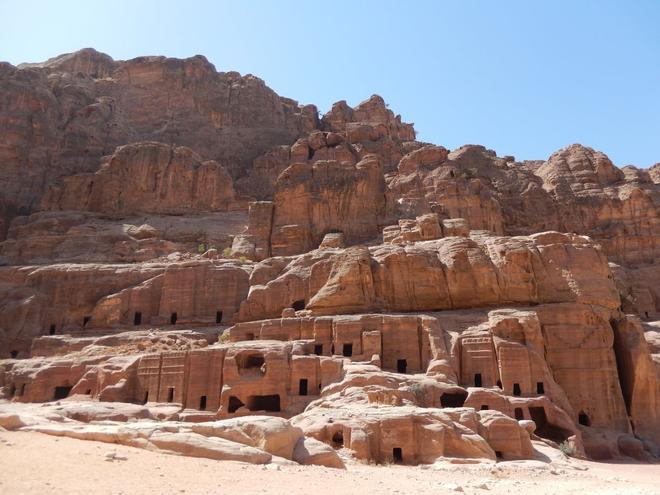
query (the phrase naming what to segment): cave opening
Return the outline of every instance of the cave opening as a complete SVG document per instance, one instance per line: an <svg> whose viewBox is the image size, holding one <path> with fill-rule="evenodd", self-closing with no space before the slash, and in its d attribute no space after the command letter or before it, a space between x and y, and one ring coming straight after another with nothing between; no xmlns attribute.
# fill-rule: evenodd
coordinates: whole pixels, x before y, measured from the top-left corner
<svg viewBox="0 0 660 495"><path fill-rule="evenodd" d="M261 370L265 362L265 357L261 354L250 354L240 359L238 363L240 369L253 370Z"/></svg>
<svg viewBox="0 0 660 495"><path fill-rule="evenodd" d="M73 387L71 386L57 386L54 390L54 394L53 396L54 400L59 400L67 398L69 394Z"/></svg>
<svg viewBox="0 0 660 495"><path fill-rule="evenodd" d="M17 358L19 353L18 350L11 350L10 353L10 355L12 359L16 359Z"/></svg>
<svg viewBox="0 0 660 495"><path fill-rule="evenodd" d="M207 397L208 396L204 395L200 397L199 404L199 410L203 411L206 410L207 401Z"/></svg>
<svg viewBox="0 0 660 495"><path fill-rule="evenodd" d="M524 414L522 408L515 408L514 413L515 419L518 420L523 420L524 418Z"/></svg>
<svg viewBox="0 0 660 495"><path fill-rule="evenodd" d="M579 415L578 416L578 421L580 425L586 426L590 426L591 422L589 417L584 411L580 411Z"/></svg>
<svg viewBox="0 0 660 495"><path fill-rule="evenodd" d="M174 401L174 387L169 387L168 389L168 393L167 402L170 403Z"/></svg>
<svg viewBox="0 0 660 495"><path fill-rule="evenodd" d="M474 386L477 387L482 387L482 377L481 373L476 373L474 376Z"/></svg>
<svg viewBox="0 0 660 495"><path fill-rule="evenodd" d="M481 405L480 410L489 410L489 406L487 405Z"/></svg>
<svg viewBox="0 0 660 495"><path fill-rule="evenodd" d="M56 332L56 326L55 324L51 324L49 330L49 335L54 335Z"/></svg>
<svg viewBox="0 0 660 495"><path fill-rule="evenodd" d="M405 374L407 370L407 360L405 359L400 359L398 360L397 361L397 372Z"/></svg>
<svg viewBox="0 0 660 495"><path fill-rule="evenodd" d="M178 317L177 312L172 312L170 318L170 323L171 325L175 325L177 321Z"/></svg>
<svg viewBox="0 0 660 495"><path fill-rule="evenodd" d="M83 317L83 327L86 327L89 322L90 322L92 317L88 315Z"/></svg>
<svg viewBox="0 0 660 495"><path fill-rule="evenodd" d="M315 344L314 347L314 354L317 355L323 355L323 344Z"/></svg>
<svg viewBox="0 0 660 495"><path fill-rule="evenodd" d="M402 448L398 447L394 447L392 451L392 457L394 462L397 463L402 463L403 459Z"/></svg>
<svg viewBox="0 0 660 495"><path fill-rule="evenodd" d="M138 311L137 310L134 314L134 321L133 319L134 326L136 326L141 325L142 319L142 313Z"/></svg>
<svg viewBox="0 0 660 495"><path fill-rule="evenodd" d="M531 418L535 423L537 427L535 433L539 436L559 443L565 440L573 433L549 422L545 411L544 407L529 407L529 413Z"/></svg>
<svg viewBox="0 0 660 495"><path fill-rule="evenodd" d="M233 413L237 411L240 408L244 406L244 404L241 400L234 396L230 396L228 403L228 413Z"/></svg>
<svg viewBox="0 0 660 495"><path fill-rule="evenodd" d="M292 303L291 307L296 311L304 310L305 308L305 300L303 299L299 300L297 300Z"/></svg>
<svg viewBox="0 0 660 495"><path fill-rule="evenodd" d="M441 396L440 401L442 407L463 407L465 401L467 397L467 392L455 392L453 393L445 393Z"/></svg>
<svg viewBox="0 0 660 495"><path fill-rule="evenodd" d="M519 396L521 395L521 391L520 384L516 383L514 383L513 386L513 395L515 396Z"/></svg>
<svg viewBox="0 0 660 495"><path fill-rule="evenodd" d="M299 395L302 396L306 396L308 393L308 380L306 379L300 379L299 382Z"/></svg>
<svg viewBox="0 0 660 495"><path fill-rule="evenodd" d="M332 442L333 446L335 449L342 448L344 445L343 432L341 431L337 431L333 434L332 438Z"/></svg>
<svg viewBox="0 0 660 495"><path fill-rule="evenodd" d="M216 312L216 324L218 324L222 323L223 313L224 312L220 310Z"/></svg>
<svg viewBox="0 0 660 495"><path fill-rule="evenodd" d="M544 394L544 383L542 382L537 382L536 389L537 387L537 394L541 394L540 395Z"/></svg>
<svg viewBox="0 0 660 495"><path fill-rule="evenodd" d="M342 355L345 357L351 357L353 353L353 344L351 343L344 343L342 349Z"/></svg>
<svg viewBox="0 0 660 495"><path fill-rule="evenodd" d="M249 411L255 411L280 412L280 398L279 394L274 394L270 395L257 395L249 396L247 400L247 407Z"/></svg>

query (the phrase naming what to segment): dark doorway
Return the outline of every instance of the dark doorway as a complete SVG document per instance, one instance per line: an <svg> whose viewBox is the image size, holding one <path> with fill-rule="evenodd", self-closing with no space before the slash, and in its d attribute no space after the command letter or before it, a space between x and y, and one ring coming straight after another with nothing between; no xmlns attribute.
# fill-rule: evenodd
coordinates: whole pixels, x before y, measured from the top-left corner
<svg viewBox="0 0 660 495"><path fill-rule="evenodd" d="M170 387L168 390L168 394L167 401L169 403L173 402L174 398L174 387Z"/></svg>
<svg viewBox="0 0 660 495"><path fill-rule="evenodd" d="M223 313L222 311L217 311L216 314L216 323L218 324L222 323Z"/></svg>
<svg viewBox="0 0 660 495"><path fill-rule="evenodd" d="M456 392L454 393L445 393L441 396L440 401L442 407L463 407L465 401L467 397L467 392Z"/></svg>
<svg viewBox="0 0 660 495"><path fill-rule="evenodd" d="M335 449L342 448L344 445L343 433L342 431L338 431L333 434L332 438L332 442L333 446Z"/></svg>
<svg viewBox="0 0 660 495"><path fill-rule="evenodd" d="M546 415L544 407L529 407L529 413L531 418L535 423L538 428L534 431L538 436L552 440L556 442L561 442L567 439L572 433L549 422Z"/></svg>
<svg viewBox="0 0 660 495"><path fill-rule="evenodd" d="M205 395L200 397L199 406L199 410L203 411L206 410L207 398Z"/></svg>
<svg viewBox="0 0 660 495"><path fill-rule="evenodd" d="M141 325L142 319L142 313L138 311L134 313L134 325L136 326Z"/></svg>
<svg viewBox="0 0 660 495"><path fill-rule="evenodd" d="M521 389L519 384L518 383L514 383L513 386L513 395L516 396L520 396L521 394Z"/></svg>
<svg viewBox="0 0 660 495"><path fill-rule="evenodd" d="M305 309L305 301L304 299L302 300L298 300L294 302L293 302L291 307L296 311L303 310Z"/></svg>
<svg viewBox="0 0 660 495"><path fill-rule="evenodd" d="M323 345L321 344L316 344L314 347L314 354L317 355L323 355Z"/></svg>
<svg viewBox="0 0 660 495"><path fill-rule="evenodd" d="M280 397L277 393L272 395L259 395L249 396L247 402L247 406L248 410L253 411L257 411L280 412Z"/></svg>
<svg viewBox="0 0 660 495"><path fill-rule="evenodd" d="M482 377L481 373L476 373L474 376L474 386L477 387L482 387Z"/></svg>
<svg viewBox="0 0 660 495"><path fill-rule="evenodd" d="M56 326L55 324L51 324L49 330L49 335L54 335L56 332Z"/></svg>
<svg viewBox="0 0 660 495"><path fill-rule="evenodd" d="M300 379L299 382L299 395L302 396L306 396L308 393L308 380L306 379Z"/></svg>
<svg viewBox="0 0 660 495"><path fill-rule="evenodd" d="M578 416L578 421L580 425L586 426L590 426L591 424L589 417L584 411L581 411Z"/></svg>
<svg viewBox="0 0 660 495"><path fill-rule="evenodd" d="M542 382L537 382L537 394L544 394L544 383Z"/></svg>
<svg viewBox="0 0 660 495"><path fill-rule="evenodd" d="M402 463L403 461L402 449L399 447L394 447L392 453L393 461L396 463Z"/></svg>
<svg viewBox="0 0 660 495"><path fill-rule="evenodd" d="M495 451L496 457L498 459L504 458L503 457L503 453L500 451Z"/></svg>
<svg viewBox="0 0 660 495"><path fill-rule="evenodd" d="M405 359L401 359L397 360L397 372L400 373L406 373L407 367L407 360Z"/></svg>
<svg viewBox="0 0 660 495"><path fill-rule="evenodd" d="M497 380L497 382L496 383L498 388L502 389L502 384L501 380Z"/></svg>
<svg viewBox="0 0 660 495"><path fill-rule="evenodd" d="M515 408L514 413L515 419L518 420L523 420L524 418L524 414L522 408Z"/></svg>
<svg viewBox="0 0 660 495"><path fill-rule="evenodd" d="M58 400L65 399L69 394L72 388L72 386L59 386L54 388L54 400Z"/></svg>
<svg viewBox="0 0 660 495"><path fill-rule="evenodd" d="M245 335L245 340L247 341L251 341L255 339L255 334L251 332Z"/></svg>
<svg viewBox="0 0 660 495"><path fill-rule="evenodd" d="M234 396L230 396L228 403L228 413L232 413L236 412L239 408L243 407L244 405L238 398Z"/></svg>
<svg viewBox="0 0 660 495"><path fill-rule="evenodd" d="M17 350L13 350L9 352L12 359L16 359L17 358L19 353L18 352Z"/></svg>
<svg viewBox="0 0 660 495"><path fill-rule="evenodd" d="M147 404L149 399L149 391L147 390L144 395L143 402L143 404Z"/></svg>
<svg viewBox="0 0 660 495"><path fill-rule="evenodd" d="M487 405L482 405L480 408L480 410L489 410L489 406Z"/></svg>
<svg viewBox="0 0 660 495"><path fill-rule="evenodd" d="M247 356L244 363L244 368L249 369L260 369L264 364L264 356L260 354L253 354Z"/></svg>
<svg viewBox="0 0 660 495"><path fill-rule="evenodd" d="M84 316L83 321L83 327L84 327L90 322L92 317L90 316Z"/></svg>
<svg viewBox="0 0 660 495"><path fill-rule="evenodd" d="M342 355L345 357L351 357L353 352L353 347L352 343L344 343L343 346L342 351Z"/></svg>
<svg viewBox="0 0 660 495"><path fill-rule="evenodd" d="M177 321L178 317L177 312L173 312L172 314L171 312L170 323L170 324L175 325Z"/></svg>
<svg viewBox="0 0 660 495"><path fill-rule="evenodd" d="M26 385L27 384L23 383L20 388L19 394L17 395L22 396L25 394L26 387Z"/></svg>

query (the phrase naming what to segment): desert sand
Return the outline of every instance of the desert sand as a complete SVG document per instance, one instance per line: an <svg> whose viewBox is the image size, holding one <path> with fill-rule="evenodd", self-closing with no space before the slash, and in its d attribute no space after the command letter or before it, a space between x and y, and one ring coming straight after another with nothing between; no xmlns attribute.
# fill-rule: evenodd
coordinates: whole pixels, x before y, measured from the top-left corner
<svg viewBox="0 0 660 495"><path fill-rule="evenodd" d="M348 461L346 471L315 466L279 465L260 466L228 461L215 461L170 455L117 445L48 436L32 432L13 432L1 431L0 439L0 493L7 494L173 494L285 494L331 493L335 495L360 493L371 494L441 494L445 493L494 494L658 494L660 489L660 464L602 463L555 457L551 463L539 461L516 461L467 465L442 462L429 466L368 465Z"/></svg>

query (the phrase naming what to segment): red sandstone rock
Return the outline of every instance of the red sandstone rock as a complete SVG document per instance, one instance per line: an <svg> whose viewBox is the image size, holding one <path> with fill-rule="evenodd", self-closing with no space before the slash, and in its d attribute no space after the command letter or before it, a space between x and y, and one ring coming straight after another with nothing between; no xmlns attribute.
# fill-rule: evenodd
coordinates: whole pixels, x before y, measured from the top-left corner
<svg viewBox="0 0 660 495"><path fill-rule="evenodd" d="M379 462L430 463L444 457L527 459L536 456L531 438L556 447L563 441L582 457L650 459L660 454L660 349L658 272L660 211L659 169L618 168L602 153L577 144L558 151L545 161L518 161L473 144L451 150L415 140L415 132L376 95L352 108L340 100L319 120L315 107L277 96L255 76L219 72L201 56L181 60L150 56L121 62L88 48L38 64L0 65L0 180L0 319L0 395L11 402L0 406L0 425L218 459L344 466L336 450L344 446L357 459ZM41 409L27 404L52 401Z"/></svg>

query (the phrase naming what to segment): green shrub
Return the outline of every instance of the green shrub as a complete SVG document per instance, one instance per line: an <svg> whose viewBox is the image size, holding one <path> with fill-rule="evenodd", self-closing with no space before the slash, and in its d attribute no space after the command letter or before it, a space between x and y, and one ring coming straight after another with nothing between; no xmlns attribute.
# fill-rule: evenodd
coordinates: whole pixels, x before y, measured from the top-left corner
<svg viewBox="0 0 660 495"><path fill-rule="evenodd" d="M414 385L409 386L409 390L414 394L416 399L419 403L423 401L425 397L424 387L420 384L418 383L412 384Z"/></svg>
<svg viewBox="0 0 660 495"><path fill-rule="evenodd" d="M203 243L199 243L197 247L197 250L199 254L203 254L207 250L206 248L206 244L202 242Z"/></svg>
<svg viewBox="0 0 660 495"><path fill-rule="evenodd" d="M574 445L567 441L564 441L559 444L559 450L566 455L572 457L574 457L576 453L576 449L575 449Z"/></svg>
<svg viewBox="0 0 660 495"><path fill-rule="evenodd" d="M231 256L232 251L231 247L227 247L223 249L222 254L223 257L227 258Z"/></svg>

